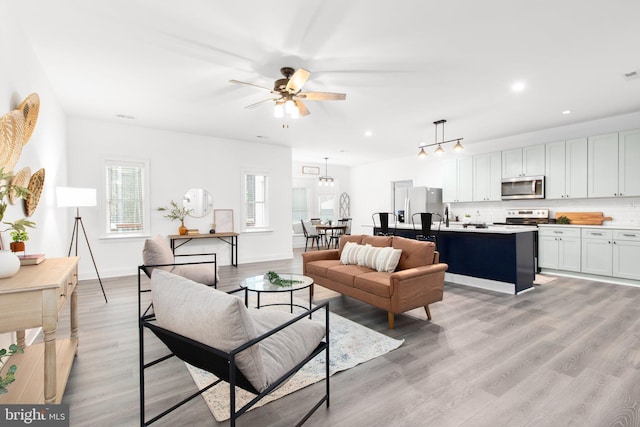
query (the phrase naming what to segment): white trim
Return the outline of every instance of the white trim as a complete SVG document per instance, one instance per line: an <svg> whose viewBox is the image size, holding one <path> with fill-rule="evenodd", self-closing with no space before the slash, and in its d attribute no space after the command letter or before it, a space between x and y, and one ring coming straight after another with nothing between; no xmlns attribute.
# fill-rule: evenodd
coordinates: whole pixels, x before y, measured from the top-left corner
<svg viewBox="0 0 640 427"><path fill-rule="evenodd" d="M515 283L502 282L493 280L474 277L452 273L445 272L445 282L447 282L480 288L497 292L513 295L515 294ZM533 289L534 288L530 288L526 290Z"/></svg>
<svg viewBox="0 0 640 427"><path fill-rule="evenodd" d="M571 272L558 270L548 269L542 269L540 273L566 277L581 279L586 279L595 281L600 282L613 284L636 287L640 287L640 281L629 279L620 278L607 276L601 276L577 272Z"/></svg>

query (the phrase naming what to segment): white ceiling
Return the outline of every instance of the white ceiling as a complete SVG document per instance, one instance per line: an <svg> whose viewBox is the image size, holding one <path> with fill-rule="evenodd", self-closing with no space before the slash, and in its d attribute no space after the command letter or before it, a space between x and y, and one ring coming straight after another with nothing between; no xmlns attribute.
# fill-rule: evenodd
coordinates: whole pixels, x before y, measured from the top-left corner
<svg viewBox="0 0 640 427"><path fill-rule="evenodd" d="M640 110L640 78L625 80L623 74L640 68L640 2L636 0L451 0L307 0L303 1L121 0L23 0L12 3L67 114L198 134L292 146L295 160L322 163L325 155L332 164L353 165L390 157L416 155L419 142L434 143L434 120L447 119L445 139L463 137L466 144ZM305 91L347 92L347 101L305 102L312 115L291 122L288 129L282 129L282 120L275 119L269 102L249 110L243 107L271 96L266 90L228 83L231 78L271 88L282 66L302 67L312 72ZM524 81L527 87L519 94L509 89L515 81ZM115 117L119 115L134 116L135 120ZM374 133L370 138L363 135L366 129ZM560 114L569 108L571 115Z"/></svg>

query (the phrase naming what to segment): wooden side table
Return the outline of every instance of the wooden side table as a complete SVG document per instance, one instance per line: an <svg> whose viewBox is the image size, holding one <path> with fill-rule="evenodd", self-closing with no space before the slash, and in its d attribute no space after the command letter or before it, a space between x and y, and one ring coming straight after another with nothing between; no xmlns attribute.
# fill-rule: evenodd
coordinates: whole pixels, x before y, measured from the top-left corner
<svg viewBox="0 0 640 427"><path fill-rule="evenodd" d="M0 279L0 333L17 331L18 344L24 348L24 354L16 354L6 361L2 371L3 376L10 365L17 364L16 380L8 388L8 393L0 396L0 404L28 403L33 404L60 403L78 347L77 278L78 257L47 259L38 265L22 266L17 274L9 278ZM70 299L70 337L65 339L57 339L56 334L59 312ZM25 347L24 329L42 327L45 342Z"/></svg>

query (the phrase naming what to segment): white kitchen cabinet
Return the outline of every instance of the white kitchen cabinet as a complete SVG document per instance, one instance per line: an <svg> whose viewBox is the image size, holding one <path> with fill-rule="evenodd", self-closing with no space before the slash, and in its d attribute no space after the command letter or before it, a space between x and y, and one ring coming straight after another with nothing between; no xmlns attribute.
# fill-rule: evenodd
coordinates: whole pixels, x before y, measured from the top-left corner
<svg viewBox="0 0 640 427"><path fill-rule="evenodd" d="M549 199L576 198L587 198L587 138L580 138L571 140L563 141L552 143L546 145L545 178L545 196Z"/></svg>
<svg viewBox="0 0 640 427"><path fill-rule="evenodd" d="M582 229L582 272L587 273L605 276L612 276L613 256L613 246L612 244L613 230Z"/></svg>
<svg viewBox="0 0 640 427"><path fill-rule="evenodd" d="M629 131L619 133L619 140L618 147L619 151L618 174L618 195L627 197L634 196L640 196L640 129Z"/></svg>
<svg viewBox="0 0 640 427"><path fill-rule="evenodd" d="M619 162L618 143L618 133L612 133L588 138L588 197L614 197L618 196L618 166Z"/></svg>
<svg viewBox="0 0 640 427"><path fill-rule="evenodd" d="M640 280L640 231L620 230L614 230L613 235L613 276L628 279Z"/></svg>
<svg viewBox="0 0 640 427"><path fill-rule="evenodd" d="M555 227L551 228L540 228L538 235L538 266L542 268L579 272L581 269L581 242L580 229L568 227Z"/></svg>
<svg viewBox="0 0 640 427"><path fill-rule="evenodd" d="M517 149L502 151L502 178L508 178L523 176L545 175L545 145L537 145Z"/></svg>
<svg viewBox="0 0 640 427"><path fill-rule="evenodd" d="M443 190L443 202L466 202L473 201L473 161L472 157L462 157L460 158L448 159L443 162L444 181Z"/></svg>
<svg viewBox="0 0 640 427"><path fill-rule="evenodd" d="M501 159L501 152L482 154L473 156L473 201L497 201L501 200L501 170L502 166Z"/></svg>

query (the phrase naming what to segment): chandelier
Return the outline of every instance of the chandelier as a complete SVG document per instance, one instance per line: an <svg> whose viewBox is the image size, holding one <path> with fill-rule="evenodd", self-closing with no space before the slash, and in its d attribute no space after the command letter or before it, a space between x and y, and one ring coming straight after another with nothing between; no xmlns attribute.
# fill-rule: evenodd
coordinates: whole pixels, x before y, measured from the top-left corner
<svg viewBox="0 0 640 427"><path fill-rule="evenodd" d="M330 176L328 176L328 171L327 173L328 168L328 164L327 163L328 159L329 158L325 157L325 175L320 177L319 176L319 181L318 185L323 186L334 186L334 178Z"/></svg>
<svg viewBox="0 0 640 427"><path fill-rule="evenodd" d="M427 156L427 152L425 150L426 147L437 146L434 153L441 156L444 152L442 145L447 143L456 142L454 146L454 151L459 152L463 150L464 148L460 142L464 138L458 138L446 141L444 139L444 124L447 122L444 119L433 122L435 126L435 142L431 144L420 143L418 157L423 158ZM442 124L442 141L438 142L438 126Z"/></svg>

